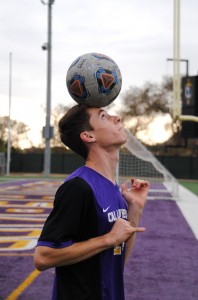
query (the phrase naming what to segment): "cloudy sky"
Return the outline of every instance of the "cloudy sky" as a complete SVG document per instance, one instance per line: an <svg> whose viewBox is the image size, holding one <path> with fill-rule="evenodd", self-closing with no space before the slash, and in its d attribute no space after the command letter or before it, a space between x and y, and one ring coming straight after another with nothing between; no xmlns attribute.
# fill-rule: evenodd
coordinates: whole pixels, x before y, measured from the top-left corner
<svg viewBox="0 0 198 300"><path fill-rule="evenodd" d="M173 57L173 6L174 0L82 0L71 1L65 0L55 0L52 11L52 108L59 104L75 104L68 94L65 84L65 78L67 70L73 60L80 55L91 52L100 52L113 58L120 67L123 79L122 93L130 86L141 86L147 81L160 82L164 75L172 75L172 63L165 60ZM0 14L0 116L8 115L9 99L9 54L12 53L12 93L11 118L25 123L31 128L30 135L35 144L40 141L42 128L45 124L46 88L47 60L47 51L42 51L41 47L47 40L47 6L42 4L40 0L0 0L1 7ZM198 67L198 41L197 37L198 19L198 0L181 0L181 58L189 60L189 69L190 75L197 75ZM181 63L181 73L185 75L186 67L185 63Z"/></svg>

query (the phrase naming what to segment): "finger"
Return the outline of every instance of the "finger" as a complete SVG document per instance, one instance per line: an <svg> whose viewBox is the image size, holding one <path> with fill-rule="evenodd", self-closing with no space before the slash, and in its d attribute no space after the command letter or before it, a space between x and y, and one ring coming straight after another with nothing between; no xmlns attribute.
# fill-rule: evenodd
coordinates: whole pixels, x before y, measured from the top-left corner
<svg viewBox="0 0 198 300"><path fill-rule="evenodd" d="M135 188L139 188L141 184L141 180L136 178L132 178L131 181L132 187Z"/></svg>
<svg viewBox="0 0 198 300"><path fill-rule="evenodd" d="M150 186L149 182L144 181L146 182L141 182L139 188L148 188Z"/></svg>
<svg viewBox="0 0 198 300"><path fill-rule="evenodd" d="M150 186L150 183L147 181L142 181L141 184L142 185L145 187Z"/></svg>
<svg viewBox="0 0 198 300"><path fill-rule="evenodd" d="M150 186L149 182L147 181L133 178L131 180L132 187L135 188L139 189L142 188L146 188Z"/></svg>
<svg viewBox="0 0 198 300"><path fill-rule="evenodd" d="M127 186L124 182L121 186L121 189L122 193L123 193L127 191Z"/></svg>
<svg viewBox="0 0 198 300"><path fill-rule="evenodd" d="M144 227L136 227L135 229L134 227L134 232L143 232L147 229Z"/></svg>

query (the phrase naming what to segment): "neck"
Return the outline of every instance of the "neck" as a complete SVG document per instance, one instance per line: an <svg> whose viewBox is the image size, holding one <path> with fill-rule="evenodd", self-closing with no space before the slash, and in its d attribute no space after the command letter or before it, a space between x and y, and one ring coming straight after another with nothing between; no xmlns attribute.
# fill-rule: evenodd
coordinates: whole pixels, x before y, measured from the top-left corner
<svg viewBox="0 0 198 300"><path fill-rule="evenodd" d="M118 151L111 153L101 152L101 151L98 153L89 153L88 157L85 164L86 166L91 168L93 169L102 175L115 184L116 182L116 170L119 159L119 151Z"/></svg>

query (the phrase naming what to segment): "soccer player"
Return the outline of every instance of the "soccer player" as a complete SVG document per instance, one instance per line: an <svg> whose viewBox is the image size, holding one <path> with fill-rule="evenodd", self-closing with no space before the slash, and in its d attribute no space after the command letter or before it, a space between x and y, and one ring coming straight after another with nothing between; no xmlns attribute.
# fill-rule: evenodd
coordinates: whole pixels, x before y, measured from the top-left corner
<svg viewBox="0 0 198 300"><path fill-rule="evenodd" d="M53 209L46 221L36 247L34 258L36 268L41 271L55 267L55 276L52 299L65 300L124 300L124 290L123 275L124 265L132 249L136 232L142 232L146 229L137 226L147 198L149 182L132 178L130 190L124 183L120 191L115 179L116 170L119 159L120 147L127 141L127 136L119 117L108 114L104 109L91 107L83 105L76 105L63 116L59 122L59 129L61 141L67 146L85 159L85 165L79 168L67 177L65 181L56 192Z"/></svg>

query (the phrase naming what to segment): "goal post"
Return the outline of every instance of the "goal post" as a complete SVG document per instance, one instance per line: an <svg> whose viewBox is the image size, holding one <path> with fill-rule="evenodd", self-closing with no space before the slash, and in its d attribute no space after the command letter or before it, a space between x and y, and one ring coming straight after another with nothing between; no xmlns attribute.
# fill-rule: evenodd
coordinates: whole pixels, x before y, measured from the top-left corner
<svg viewBox="0 0 198 300"><path fill-rule="evenodd" d="M198 122L198 116L188 115L182 115L178 116L178 119L181 121L185 121Z"/></svg>
<svg viewBox="0 0 198 300"><path fill-rule="evenodd" d="M176 121L178 120L182 122L190 121L193 122L198 122L198 116L190 115L182 115L182 108L181 89L181 85L180 66L180 62L182 61L186 62L187 66L187 72L186 76L188 77L188 60L180 58L180 21L181 23L180 14L180 0L174 0L173 11L174 11L173 16L173 59L167 59L173 61L173 112L172 110L173 115L173 119Z"/></svg>
<svg viewBox="0 0 198 300"><path fill-rule="evenodd" d="M181 115L182 110L181 93L181 88L180 67L180 0L174 0L174 9L173 7L174 12L173 29L173 116L174 120L177 116Z"/></svg>

